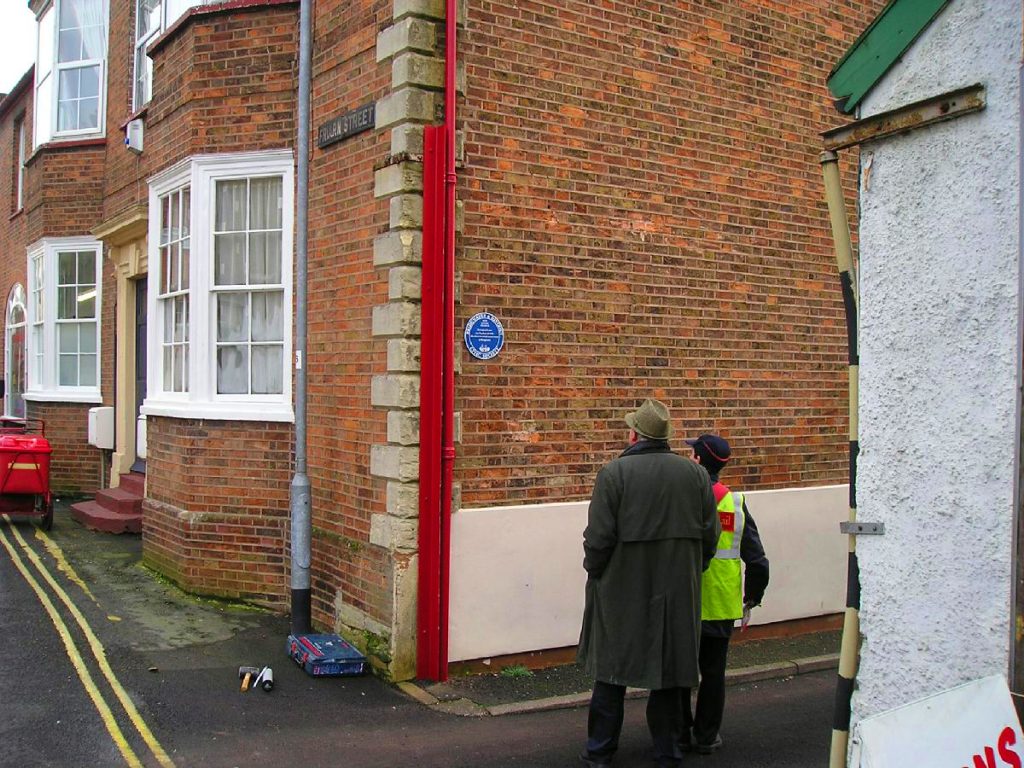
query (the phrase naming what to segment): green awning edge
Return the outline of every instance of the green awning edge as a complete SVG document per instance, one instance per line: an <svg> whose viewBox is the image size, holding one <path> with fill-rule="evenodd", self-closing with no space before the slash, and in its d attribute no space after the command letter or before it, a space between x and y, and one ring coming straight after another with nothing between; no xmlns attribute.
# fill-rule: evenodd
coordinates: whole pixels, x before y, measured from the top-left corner
<svg viewBox="0 0 1024 768"><path fill-rule="evenodd" d="M842 113L851 114L865 96L900 58L939 13L952 0L891 0L831 71L827 80L828 89L835 98L836 108Z"/></svg>

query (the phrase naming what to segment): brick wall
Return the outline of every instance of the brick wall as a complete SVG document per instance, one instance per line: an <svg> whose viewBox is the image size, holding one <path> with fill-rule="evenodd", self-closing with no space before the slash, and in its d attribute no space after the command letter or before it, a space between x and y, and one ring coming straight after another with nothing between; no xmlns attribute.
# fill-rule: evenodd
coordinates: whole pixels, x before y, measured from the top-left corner
<svg viewBox="0 0 1024 768"><path fill-rule="evenodd" d="M313 518L313 620L330 626L336 618L336 599L385 623L390 621L392 564L389 552L369 545L370 516L384 508L384 486L369 475L370 446L383 441L386 429L385 413L370 408L370 379L386 368L386 349L371 342L372 307L387 300L387 283L373 266L373 238L388 226L388 203L373 199L373 166L389 153L387 133L370 131L321 149L316 147L316 127L335 117L384 95L390 84L390 68L374 61L377 30L391 19L392 0L333 1L316 3L310 194L308 378L310 465Z"/></svg>
<svg viewBox="0 0 1024 768"><path fill-rule="evenodd" d="M463 350L456 397L464 428L456 466L464 506L564 500L589 496L595 470L624 446L623 414L651 394L670 404L677 429L689 435L714 429L730 439L736 459L728 480L747 489L838 484L847 478L847 400L845 327L818 161L819 132L842 121L831 110L825 86L826 73L884 3L654 3L620 0L599 4L574 2L472 2L460 49L467 72L468 95L460 107L468 160L457 189L465 205L465 234L460 243L461 297L456 327L480 310L494 312L505 325L506 349L494 360L476 361Z"/></svg>
<svg viewBox="0 0 1024 768"><path fill-rule="evenodd" d="M140 114L145 126L145 151L139 156L123 148L123 125L132 115L131 91L133 10L111 13L111 95L120 99L108 108L108 134L111 148L107 163L105 214L108 218L147 199L146 178L188 156L201 153L241 152L288 147L294 145L298 31L298 0L251 0L198 7L149 46L153 65L153 96Z"/></svg>
<svg viewBox="0 0 1024 768"><path fill-rule="evenodd" d="M31 81L19 92L14 90L4 103L4 111L0 118L0 302L3 308L3 327L6 328L7 301L14 286L19 283L27 292L27 226L23 208L17 208L16 182L17 160L16 127L20 121L26 126L26 153L31 151L32 103ZM1 364L5 371L7 334L0 335Z"/></svg>
<svg viewBox="0 0 1024 768"><path fill-rule="evenodd" d="M737 457L731 480L747 489L838 483L846 479L846 383L845 330L818 167L818 132L837 123L824 86L826 73L884 2L711 4L570 0L471 1L458 45L468 88L458 110L466 157L457 182L465 223L458 250L458 329L475 311L493 311L506 325L507 347L486 363L461 354L456 407L462 414L456 470L464 506L567 500L587 496L595 470L623 444L622 413L650 393L669 401L682 431L719 430L733 442ZM386 481L370 475L371 448L391 443L386 410L371 407L372 377L391 372L387 340L374 337L373 309L390 303L389 276L374 266L374 237L418 226L415 191L376 199L374 170L396 162L389 141L415 141L411 131L370 131L311 153L309 269L309 471L312 488L314 621L329 626L350 608L386 627L394 616L395 574L409 564L411 553L370 543L371 519L386 510ZM155 95L144 111L146 151L140 156L123 149L121 126L131 115L132 2L112 0L106 143L42 151L31 161L26 212L0 224L4 284L24 277L25 245L38 237L83 233L147 200L146 179L190 154L263 150L294 145L298 9L296 0L241 1L201 7L153 45ZM282 605L288 594L288 487L292 471L292 427L278 424L153 418L149 420L148 494L144 523L146 560L190 589ZM385 0L322 0L316 4L312 127L391 92L392 64L376 60L376 38L407 5L436 16L438 3ZM98 451L84 447L85 406L35 404L36 411L68 434L61 471L78 483L98 474ZM113 378L113 279L105 270L103 395L110 403ZM10 115L0 117L0 153L10 150Z"/></svg>
<svg viewBox="0 0 1024 768"><path fill-rule="evenodd" d="M100 450L87 444L88 404L58 403L29 401L26 405L27 416L32 419L42 419L45 424L45 433L52 449L50 468L50 486L57 496L65 495L76 496L92 494L101 485L101 472L107 472L102 465L103 457Z"/></svg>
<svg viewBox="0 0 1024 768"><path fill-rule="evenodd" d="M215 4L198 8L150 45L154 69L153 98L140 114L145 124L145 149L140 156L114 144L124 139L120 126L132 116L130 80L133 8L111 13L111 77L121 81L110 90L121 95L120 104L111 105L104 213L109 218L148 200L148 177L193 154L258 151L294 145L298 31L297 0L265 0L257 2ZM203 421L150 417L147 421L147 496L143 519L144 555L149 563L192 591L247 599L281 607L289 594L287 557L289 489L292 473L293 432L291 425L244 422Z"/></svg>
<svg viewBox="0 0 1024 768"><path fill-rule="evenodd" d="M109 30L107 64L106 134L109 150L105 155L103 219L109 218L137 203L145 203L147 191L144 181L150 161L145 154L137 154L124 147L124 125L133 115L134 38L136 3L112 0L109 4ZM144 136L147 144L150 136Z"/></svg>
<svg viewBox="0 0 1024 768"><path fill-rule="evenodd" d="M13 102L6 102L0 123L0 209L8 213L0 217L0 293L5 329L7 300L14 285L20 283L27 293L27 246L42 237L84 236L95 223L100 209L103 145L96 142L65 147L48 146L32 154L32 84L30 80L23 91L15 94ZM88 404L28 402L27 416L45 421L47 437L53 449L50 471L50 486L58 494L79 495L92 493L100 485L102 453L86 444ZM27 164L22 209L17 209L15 184L17 151L15 133L18 122L23 120L27 128ZM105 362L112 349L105 344L103 350L102 387L107 391L112 384L112 368ZM6 366L6 332L0 335L3 366ZM104 319L113 306L104 300Z"/></svg>
<svg viewBox="0 0 1024 768"><path fill-rule="evenodd" d="M4 333L0 334L0 366L6 379L7 357L7 303L13 288L19 284L27 291L27 266L26 249L27 241L26 218L23 208L18 207L16 189L18 166L17 128L19 124L24 124L26 132L26 154L31 151L32 100L31 95L31 82L20 93L14 90L5 105L5 111L0 120L0 177L0 266L0 301L2 305Z"/></svg>
<svg viewBox="0 0 1024 768"><path fill-rule="evenodd" d="M25 203L28 243L34 242L41 238L87 235L93 226L99 222L102 209L105 143L101 140L70 145L48 144L39 149L28 161L27 196Z"/></svg>
<svg viewBox="0 0 1024 768"><path fill-rule="evenodd" d="M287 424L175 419L150 416L147 420L147 491L143 520L144 557L146 561L194 592L242 598L283 608L288 595L287 540L293 428Z"/></svg>

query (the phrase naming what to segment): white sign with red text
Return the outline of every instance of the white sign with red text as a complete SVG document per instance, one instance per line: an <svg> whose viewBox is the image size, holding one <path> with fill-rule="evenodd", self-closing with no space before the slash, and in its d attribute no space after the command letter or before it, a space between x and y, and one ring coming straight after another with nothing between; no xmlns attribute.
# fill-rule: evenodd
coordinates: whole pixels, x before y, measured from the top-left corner
<svg viewBox="0 0 1024 768"><path fill-rule="evenodd" d="M944 692L863 720L855 728L851 765L863 768L892 768L896 766L920 766L930 768L1024 768L1024 739L1004 675L996 675L965 684Z"/></svg>

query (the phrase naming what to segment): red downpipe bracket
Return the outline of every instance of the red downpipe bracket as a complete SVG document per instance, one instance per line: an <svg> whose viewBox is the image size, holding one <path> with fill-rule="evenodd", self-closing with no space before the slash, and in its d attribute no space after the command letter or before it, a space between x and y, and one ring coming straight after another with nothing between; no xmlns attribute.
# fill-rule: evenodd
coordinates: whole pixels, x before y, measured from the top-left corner
<svg viewBox="0 0 1024 768"><path fill-rule="evenodd" d="M455 137L457 1L446 0L445 125L424 128L424 212L421 327L419 584L417 618L417 675L420 679L444 681L448 676L449 585L454 444L455 226L456 176Z"/></svg>

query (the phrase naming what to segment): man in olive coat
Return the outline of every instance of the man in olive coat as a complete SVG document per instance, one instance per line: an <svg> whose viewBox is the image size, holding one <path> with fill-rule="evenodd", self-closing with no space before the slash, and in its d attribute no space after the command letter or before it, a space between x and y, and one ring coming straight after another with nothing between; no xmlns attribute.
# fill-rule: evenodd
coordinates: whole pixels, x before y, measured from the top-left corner
<svg viewBox="0 0 1024 768"><path fill-rule="evenodd" d="M715 553L721 529L710 479L701 466L672 452L667 441L671 434L668 408L663 403L650 399L624 418L630 429L628 448L599 471L592 496L584 538L584 567L588 574L585 609L577 659L595 680L588 721L588 740L580 760L587 766L609 765L617 747L622 724L625 687L648 688L647 720L659 766L679 766L683 755L679 749L683 688L692 688L698 683L698 647L701 629L701 577Z"/></svg>

